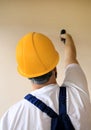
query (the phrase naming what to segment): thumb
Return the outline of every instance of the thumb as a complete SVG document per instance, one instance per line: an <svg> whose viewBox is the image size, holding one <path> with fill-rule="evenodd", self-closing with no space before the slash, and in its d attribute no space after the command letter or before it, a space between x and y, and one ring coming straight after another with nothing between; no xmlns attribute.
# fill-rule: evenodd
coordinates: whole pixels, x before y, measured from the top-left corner
<svg viewBox="0 0 91 130"><path fill-rule="evenodd" d="M66 40L66 34L61 34L60 37L61 41L65 44Z"/></svg>

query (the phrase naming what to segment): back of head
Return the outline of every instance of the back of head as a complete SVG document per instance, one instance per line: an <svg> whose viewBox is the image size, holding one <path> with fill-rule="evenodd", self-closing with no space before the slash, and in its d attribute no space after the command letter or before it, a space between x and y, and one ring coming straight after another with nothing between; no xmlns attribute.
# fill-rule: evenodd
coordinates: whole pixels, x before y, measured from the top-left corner
<svg viewBox="0 0 91 130"><path fill-rule="evenodd" d="M18 72L23 76L24 76L28 78L38 77L44 75L49 72L53 70L56 66L59 60L59 56L57 51L55 49L50 39L44 35L43 34L32 32L34 33L30 33L26 35L22 38L21 39L17 45L16 50L16 58L18 65Z"/></svg>
<svg viewBox="0 0 91 130"><path fill-rule="evenodd" d="M41 76L36 77L32 78L27 78L32 81L33 84L37 84L40 85L48 82L50 78L52 75L52 71L48 72L48 73Z"/></svg>

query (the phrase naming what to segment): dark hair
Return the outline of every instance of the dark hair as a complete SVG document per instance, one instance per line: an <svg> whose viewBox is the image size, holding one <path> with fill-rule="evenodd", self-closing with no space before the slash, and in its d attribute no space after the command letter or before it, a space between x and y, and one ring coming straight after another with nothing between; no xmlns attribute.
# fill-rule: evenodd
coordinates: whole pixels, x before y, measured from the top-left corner
<svg viewBox="0 0 91 130"><path fill-rule="evenodd" d="M27 78L30 80L34 83L38 84L42 84L48 82L50 78L52 75L52 71L48 72L48 73L41 76L36 77L32 78Z"/></svg>

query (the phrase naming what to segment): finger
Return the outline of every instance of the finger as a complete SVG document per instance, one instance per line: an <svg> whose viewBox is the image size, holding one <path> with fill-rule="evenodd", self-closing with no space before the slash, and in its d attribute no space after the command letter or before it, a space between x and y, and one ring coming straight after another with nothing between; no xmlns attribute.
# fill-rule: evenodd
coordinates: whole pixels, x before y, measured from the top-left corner
<svg viewBox="0 0 91 130"><path fill-rule="evenodd" d="M62 29L60 33L60 35L66 34L66 30L64 29ZM62 42L65 44L65 41L66 39L62 37L60 37Z"/></svg>

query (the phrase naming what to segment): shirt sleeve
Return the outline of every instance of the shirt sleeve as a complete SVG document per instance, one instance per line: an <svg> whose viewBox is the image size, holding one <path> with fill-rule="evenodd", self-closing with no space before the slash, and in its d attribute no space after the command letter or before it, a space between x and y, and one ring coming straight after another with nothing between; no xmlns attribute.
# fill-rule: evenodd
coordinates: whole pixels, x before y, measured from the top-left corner
<svg viewBox="0 0 91 130"><path fill-rule="evenodd" d="M0 130L9 130L8 126L9 126L7 118L8 118L8 114L6 112L1 119L0 122Z"/></svg>
<svg viewBox="0 0 91 130"><path fill-rule="evenodd" d="M69 86L70 86L70 84L78 89L80 89L85 92L88 93L88 87L86 77L82 69L79 64L71 64L67 66L65 70L65 76L63 84Z"/></svg>

